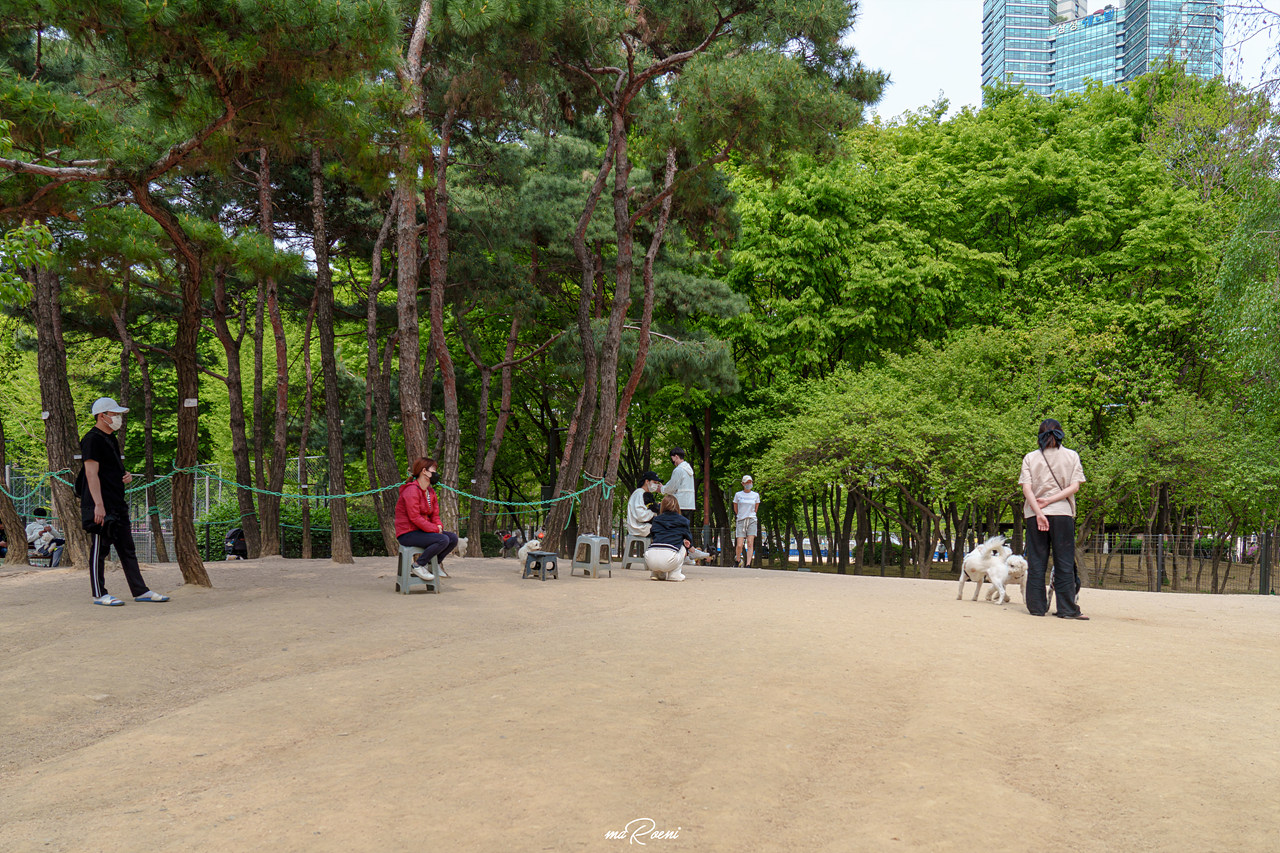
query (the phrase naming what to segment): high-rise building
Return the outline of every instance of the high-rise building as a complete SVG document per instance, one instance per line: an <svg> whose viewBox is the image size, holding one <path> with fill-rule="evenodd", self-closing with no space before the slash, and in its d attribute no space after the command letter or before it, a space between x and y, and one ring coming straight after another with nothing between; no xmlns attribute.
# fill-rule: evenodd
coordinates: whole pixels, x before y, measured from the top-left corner
<svg viewBox="0 0 1280 853"><path fill-rule="evenodd" d="M1106 4L1089 12L1086 0L984 0L982 74L984 87L1000 81L1024 85L1028 90L1045 95L1083 90L1090 80L1105 84L1130 82L1167 58L1186 65L1187 72L1208 78L1222 74L1224 0L1094 0Z"/></svg>

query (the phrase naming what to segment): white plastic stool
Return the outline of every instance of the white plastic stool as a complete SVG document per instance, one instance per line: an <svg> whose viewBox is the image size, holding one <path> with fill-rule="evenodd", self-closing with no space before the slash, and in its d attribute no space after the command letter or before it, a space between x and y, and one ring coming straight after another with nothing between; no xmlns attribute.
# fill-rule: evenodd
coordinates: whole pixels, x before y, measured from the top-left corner
<svg viewBox="0 0 1280 853"><path fill-rule="evenodd" d="M573 557L571 564L571 575L578 569L582 569L585 577L592 577L599 578L601 571L607 571L611 577L612 558L609 537L585 534L578 537L575 545Z"/></svg>
<svg viewBox="0 0 1280 853"><path fill-rule="evenodd" d="M636 563L641 569L645 568L644 554L651 541L651 537L644 537L628 534L625 539L622 555L622 569L629 569ZM639 545L638 550L633 546Z"/></svg>
<svg viewBox="0 0 1280 853"><path fill-rule="evenodd" d="M430 561L431 570L436 580L426 581L412 574L411 570L416 557L423 552L424 548L399 545L398 572L395 590L403 594L408 594L414 590L420 588L432 593L440 593L440 569L437 558L433 557Z"/></svg>

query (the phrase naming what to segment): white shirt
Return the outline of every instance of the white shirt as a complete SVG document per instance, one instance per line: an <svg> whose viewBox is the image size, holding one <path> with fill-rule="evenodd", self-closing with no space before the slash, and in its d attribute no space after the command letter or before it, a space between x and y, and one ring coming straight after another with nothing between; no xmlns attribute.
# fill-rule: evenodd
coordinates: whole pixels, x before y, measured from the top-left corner
<svg viewBox="0 0 1280 853"><path fill-rule="evenodd" d="M1079 455L1069 448L1057 447L1029 453L1024 457L1018 485L1030 484L1034 495L1039 499L1054 494L1074 483L1086 482ZM1048 505L1042 510L1045 516L1075 516L1075 495ZM1034 508L1024 500L1023 509L1025 519L1035 518Z"/></svg>
<svg viewBox="0 0 1280 853"><path fill-rule="evenodd" d="M25 529L27 543L34 543L42 537L42 532L46 526L51 527L48 534L49 539L60 538L57 531L48 520L37 520L29 523Z"/></svg>
<svg viewBox="0 0 1280 853"><path fill-rule="evenodd" d="M740 520L756 518L758 506L760 502L760 494L754 490L750 492L740 491L734 495L733 502L736 506L736 518Z"/></svg>
<svg viewBox="0 0 1280 853"><path fill-rule="evenodd" d="M652 531L649 523L654 516L653 511L646 507L644 500L645 496L645 489L641 487L632 492L628 502L626 521L628 530L632 535L648 537Z"/></svg>
<svg viewBox="0 0 1280 853"><path fill-rule="evenodd" d="M663 495L675 495L681 510L694 510L694 477L692 467L683 459L673 470L671 480L663 486Z"/></svg>

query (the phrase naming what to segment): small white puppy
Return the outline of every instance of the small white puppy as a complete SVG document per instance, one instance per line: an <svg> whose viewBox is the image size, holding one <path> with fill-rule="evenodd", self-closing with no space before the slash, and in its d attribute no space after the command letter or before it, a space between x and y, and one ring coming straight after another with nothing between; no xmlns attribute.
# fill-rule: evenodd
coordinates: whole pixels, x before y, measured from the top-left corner
<svg viewBox="0 0 1280 853"><path fill-rule="evenodd" d="M994 567L998 571L1005 566L1005 561L1012 553L1010 549L1004 545L1005 537L998 535L990 538L976 547L964 558L960 574L957 600L961 600L966 580L972 580L977 584L973 597L974 602L978 598L983 582L989 579L989 573Z"/></svg>
<svg viewBox="0 0 1280 853"><path fill-rule="evenodd" d="M1025 603L1025 582L1028 565L1024 557L1017 555L1011 555L1006 557L1004 561L993 566L987 570L987 577L993 587L987 591L986 600L990 601L994 597L998 597L996 603L1003 604L1009 600L1008 587L1017 585Z"/></svg>
<svg viewBox="0 0 1280 853"><path fill-rule="evenodd" d="M535 536L531 538L521 546L517 552L517 558L521 572L527 557L530 552L541 549L543 532L539 531Z"/></svg>

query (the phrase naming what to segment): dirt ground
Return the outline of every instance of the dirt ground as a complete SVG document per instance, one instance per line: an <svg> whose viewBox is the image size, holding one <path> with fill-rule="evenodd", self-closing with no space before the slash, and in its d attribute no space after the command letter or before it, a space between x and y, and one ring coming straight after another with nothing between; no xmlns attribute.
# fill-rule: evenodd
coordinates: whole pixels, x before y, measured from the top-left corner
<svg viewBox="0 0 1280 853"><path fill-rule="evenodd" d="M1092 622L1031 618L1020 604L955 601L956 583L719 568L691 570L685 583L650 582L642 572L615 570L611 579L522 580L514 560L452 560L442 595L394 595L394 560L367 558L351 566L293 559L209 564L215 589L183 587L175 566L146 567L151 587L173 594L171 603L92 607L85 572L62 569L0 574L0 851L600 851L632 849L683 851L1271 851L1280 847L1280 751L1274 746L1280 699L1280 600L1256 596L1201 596L1084 590L1081 603ZM116 572L107 586L122 598L128 587Z"/></svg>

